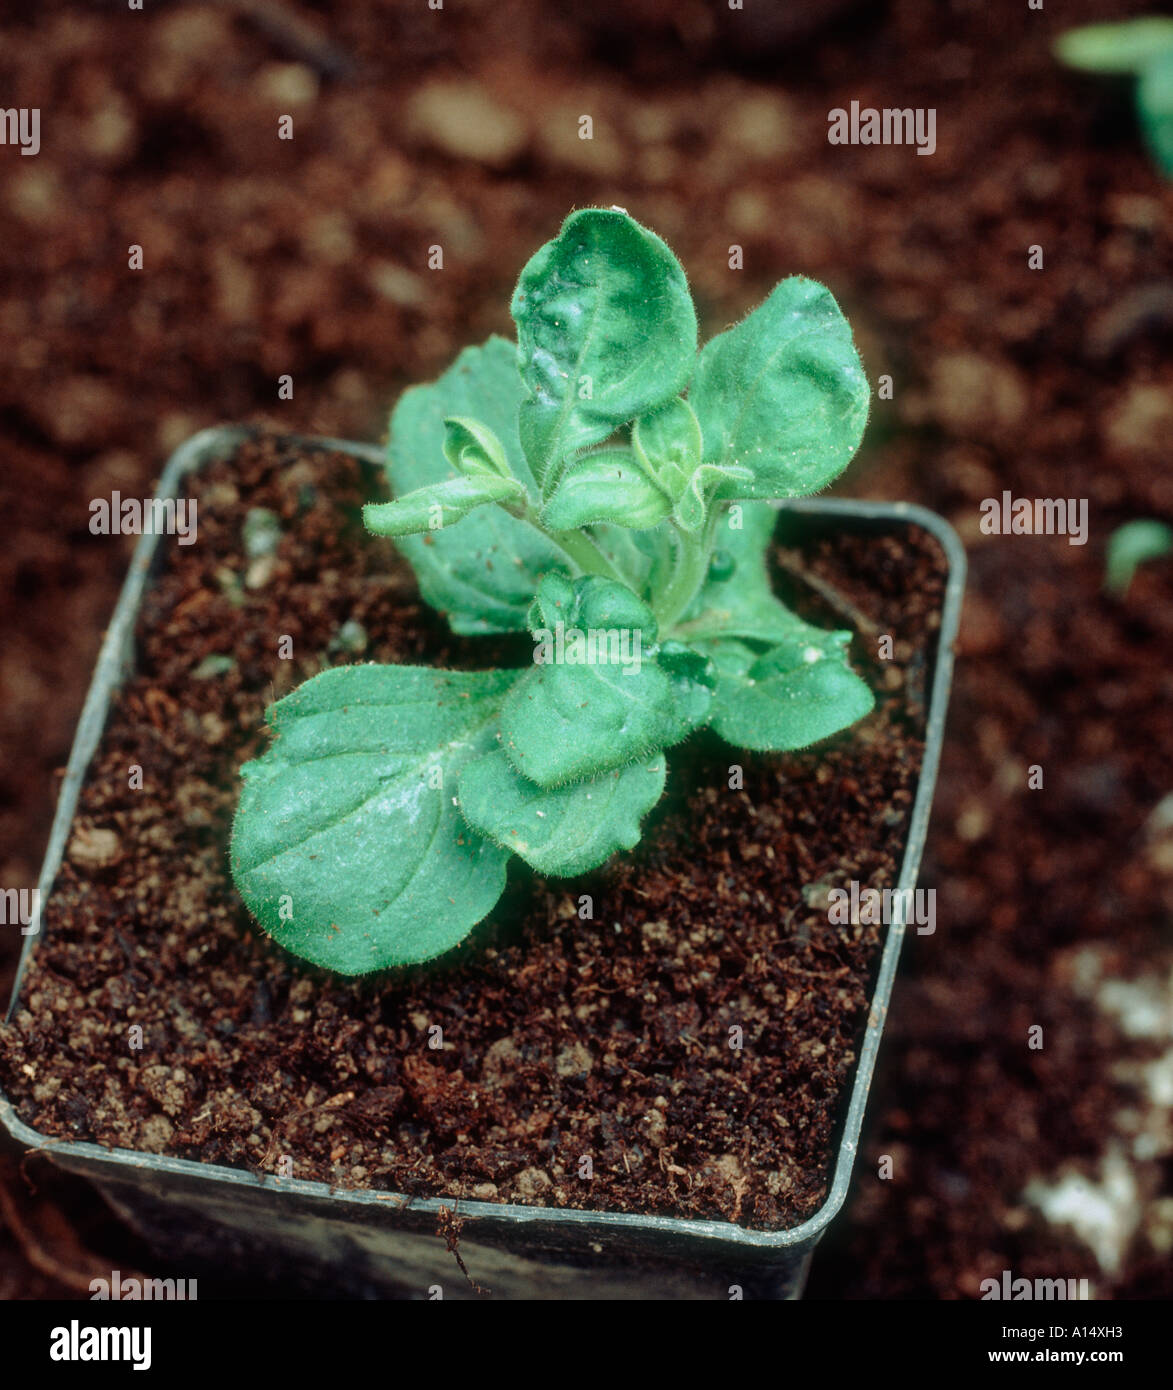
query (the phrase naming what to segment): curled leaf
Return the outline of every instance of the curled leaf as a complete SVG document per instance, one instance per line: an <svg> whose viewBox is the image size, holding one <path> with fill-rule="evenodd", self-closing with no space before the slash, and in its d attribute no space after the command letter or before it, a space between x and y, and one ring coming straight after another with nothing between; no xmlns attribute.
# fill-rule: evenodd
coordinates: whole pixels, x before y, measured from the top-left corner
<svg viewBox="0 0 1173 1390"><path fill-rule="evenodd" d="M613 448L590 454L576 461L567 468L541 513L542 524L555 531L565 531L606 522L636 530L645 530L655 526L669 514L672 506L664 493L640 469L630 448Z"/></svg>
<svg viewBox="0 0 1173 1390"><path fill-rule="evenodd" d="M565 565L565 557L541 530L495 505L474 509L459 526L398 538L396 544L414 569L424 599L443 614L457 633L492 633L524 630L526 612L540 575ZM449 480L452 471L444 452L447 418L474 419L490 428L504 450L510 472L529 490L537 491L518 437L518 410L525 392L518 373L515 344L494 336L481 346L465 348L438 381L406 390L392 414L387 473L392 495L401 497L421 487Z"/></svg>
<svg viewBox="0 0 1173 1390"><path fill-rule="evenodd" d="M450 417L444 420L445 431L444 454L451 466L466 477L489 476L512 478L512 474L501 442L491 428L472 417Z"/></svg>
<svg viewBox="0 0 1173 1390"><path fill-rule="evenodd" d="M635 421L632 432L632 447L638 461L648 476L659 484L674 502L679 500L688 479L700 461L703 443L700 425L690 404L683 397L677 397Z"/></svg>
<svg viewBox="0 0 1173 1390"><path fill-rule="evenodd" d="M708 517L713 498L720 489L733 490L752 484L753 475L750 469L733 465L702 464L694 470L677 502L674 513L677 524L690 533L698 533Z"/></svg>
<svg viewBox="0 0 1173 1390"><path fill-rule="evenodd" d="M461 477L421 488L389 503L367 504L363 509L364 526L374 534L390 537L399 537L440 530L462 520L475 508L489 504L519 501L525 496L522 486L517 480L487 473L469 477Z"/></svg>

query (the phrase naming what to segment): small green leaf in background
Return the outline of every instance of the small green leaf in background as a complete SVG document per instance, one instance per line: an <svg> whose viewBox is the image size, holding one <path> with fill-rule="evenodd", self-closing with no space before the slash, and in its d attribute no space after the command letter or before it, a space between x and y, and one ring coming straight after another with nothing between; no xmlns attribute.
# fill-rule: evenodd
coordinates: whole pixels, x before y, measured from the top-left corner
<svg viewBox="0 0 1173 1390"><path fill-rule="evenodd" d="M664 494L641 470L631 449L618 447L601 450L574 461L567 468L541 513L542 524L554 531L564 531L607 522L637 530L653 528L669 514L672 505Z"/></svg>
<svg viewBox="0 0 1173 1390"><path fill-rule="evenodd" d="M202 680L211 679L231 672L236 667L236 662L233 656L225 654L209 654L203 658L191 672L191 679Z"/></svg>
<svg viewBox="0 0 1173 1390"><path fill-rule="evenodd" d="M1105 588L1118 596L1126 595L1137 569L1143 563L1169 555L1173 550L1173 528L1164 523L1150 519L1139 519L1124 524L1114 530L1108 540L1106 560Z"/></svg>
<svg viewBox="0 0 1173 1390"><path fill-rule="evenodd" d="M1057 58L1070 68L1106 76L1136 76L1135 103L1140 129L1154 163L1167 178L1173 178L1173 17L1154 15L1080 27L1061 34L1053 46Z"/></svg>
<svg viewBox="0 0 1173 1390"><path fill-rule="evenodd" d="M1136 96L1137 109L1142 132L1154 163L1167 178L1173 178L1173 46L1170 46L1145 66L1139 77Z"/></svg>
<svg viewBox="0 0 1173 1390"><path fill-rule="evenodd" d="M730 744L755 751L788 751L804 748L843 729L872 712L875 700L868 686L848 667L846 649L851 634L819 630L794 618L803 631L761 655L739 641L717 641L707 645L719 673L711 723L716 732Z"/></svg>
<svg viewBox="0 0 1173 1390"><path fill-rule="evenodd" d="M664 789L666 766L662 753L648 762L559 788L542 789L518 773L500 750L466 766L460 776L458 794L461 812L476 831L523 858L534 870L550 876L571 877L599 866L616 852L634 847L640 839L640 819L660 798Z"/></svg>
<svg viewBox="0 0 1173 1390"><path fill-rule="evenodd" d="M617 428L685 389L695 358L697 331L695 312L681 265L663 241L618 209L585 209L568 216L557 238L541 247L522 270L510 309L518 327L518 364L528 394L520 409L520 434L527 458L544 495L550 494L566 461L578 451L607 439Z"/></svg>
<svg viewBox="0 0 1173 1390"><path fill-rule="evenodd" d="M465 762L493 751L496 710L519 673L506 671L464 673L403 666L356 665L330 669L308 681L267 711L276 740L260 758L242 767L243 790L234 825L230 852L234 878L244 901L265 930L295 955L343 974L354 975L429 959L453 947L487 914L504 888L507 853L471 830L454 806L458 774Z"/></svg>
<svg viewBox="0 0 1173 1390"><path fill-rule="evenodd" d="M466 634L524 631L526 612L541 574L567 566L566 556L536 528L496 506L475 509L458 527L397 539L396 544L414 569L425 601L446 615L453 631ZM467 348L436 382L406 390L393 412L388 457L388 479L393 497L400 497L419 488L451 479L455 475L445 455L449 418L474 419L490 430L502 446L511 475L536 494L536 488L518 437L518 411L525 392L518 373L515 345L495 336L482 346Z"/></svg>
<svg viewBox="0 0 1173 1390"><path fill-rule="evenodd" d="M369 635L364 625L356 619L349 619L341 625L328 644L328 651L332 653L339 652L354 654L362 654L370 644Z"/></svg>
<svg viewBox="0 0 1173 1390"><path fill-rule="evenodd" d="M1139 74L1159 52L1173 47L1173 18L1154 15L1116 22L1094 24L1069 30L1059 36L1054 45L1055 54L1064 64L1074 69L1107 75Z"/></svg>
<svg viewBox="0 0 1173 1390"><path fill-rule="evenodd" d="M721 496L739 498L781 498L814 493L838 476L858 448L867 418L870 392L847 321L827 288L799 276L783 280L760 306L733 328L707 342L699 357L689 398L704 431L704 461L742 466L752 471L753 482L723 486Z"/></svg>

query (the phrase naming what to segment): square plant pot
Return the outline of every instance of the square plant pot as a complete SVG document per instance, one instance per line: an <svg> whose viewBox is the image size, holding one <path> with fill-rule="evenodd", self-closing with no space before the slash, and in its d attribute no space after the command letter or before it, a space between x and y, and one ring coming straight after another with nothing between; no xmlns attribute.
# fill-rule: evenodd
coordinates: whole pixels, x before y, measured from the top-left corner
<svg viewBox="0 0 1173 1390"><path fill-rule="evenodd" d="M274 1276L310 1292L355 1296L476 1297L478 1290L456 1267L454 1245L480 1287L505 1298L673 1298L800 1297L813 1248L844 1203L850 1182L867 1096L897 968L911 894L896 893L892 918L882 930L867 1019L839 1102L838 1139L823 1204L802 1223L773 1231L720 1220L401 1194L373 1189L340 1189L328 1183L42 1135L20 1119L12 1100L0 1093L0 1122L16 1143L93 1182L120 1216L162 1256L185 1270L245 1271L261 1285ZM783 504L782 525L879 537L918 528L933 535L944 553L947 572L936 631L927 647L922 759L894 889L915 890L938 767L964 581L965 551L945 521L918 506L827 499ZM134 664L134 636L142 602L163 557L157 535L142 535L102 647L67 766L39 884L42 917L69 841L80 792L122 684ZM257 431L224 427L200 432L177 450L164 469L157 498L182 499L187 476L213 459L228 459ZM375 447L334 440L303 439L298 446L347 453L376 470L383 454ZM18 1009L29 959L42 938L39 919L26 936L8 1019Z"/></svg>

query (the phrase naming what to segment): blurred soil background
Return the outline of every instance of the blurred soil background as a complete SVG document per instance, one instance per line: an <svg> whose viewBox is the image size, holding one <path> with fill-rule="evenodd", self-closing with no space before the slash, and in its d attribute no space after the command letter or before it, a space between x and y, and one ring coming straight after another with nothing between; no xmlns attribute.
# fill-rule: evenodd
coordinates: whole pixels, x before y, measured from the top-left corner
<svg viewBox="0 0 1173 1390"><path fill-rule="evenodd" d="M1057 68L1048 47L1060 27L1139 11L1115 0L1078 0L1032 12L1022 0L744 0L595 0L591 3L390 0L249 0L15 4L0 5L0 105L42 109L41 153L0 146L0 595L0 886L34 885L75 721L132 543L88 534L91 498L148 495L166 454L197 428L232 420L377 441L399 391L442 370L460 346L509 329L508 298L521 264L575 206L620 204L670 242L690 274L706 337L730 324L790 272L827 282L853 323L871 380L892 376L892 400L876 400L865 445L839 492L920 502L945 514L969 546L971 574L948 737L923 883L937 888L937 934L910 940L889 1023L851 1201L815 1258L811 1297L976 1298L983 1277L1089 1277L1097 1297L1170 1296L1173 1240L1173 722L1170 718L1173 561L1145 566L1123 600L1102 592L1105 539L1124 520L1173 515L1168 449L1173 432L1173 192L1146 163L1125 94ZM8 1160L0 1168L0 1298L82 1293L91 1274L144 1259L90 1195L31 1166L36 1194ZM828 145L827 111L850 104L936 108L938 150ZM978 504L1006 488L1016 496L1088 498L1090 540L981 534ZM20 938L11 926L0 937L0 981L7 993ZM293 116L294 139L277 140L280 116ZM278 401L280 375L293 376L293 399ZM731 245L744 247L744 270L729 269ZM218 1291L247 1289L227 1270Z"/></svg>

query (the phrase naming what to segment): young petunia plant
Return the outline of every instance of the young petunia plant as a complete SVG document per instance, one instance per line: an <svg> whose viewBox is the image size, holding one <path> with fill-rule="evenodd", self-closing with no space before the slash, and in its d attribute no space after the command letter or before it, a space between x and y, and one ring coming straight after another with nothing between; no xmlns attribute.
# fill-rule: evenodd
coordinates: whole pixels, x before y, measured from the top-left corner
<svg viewBox="0 0 1173 1390"><path fill-rule="evenodd" d="M697 351L697 319L682 268L664 242L619 209L577 211L523 269L511 304L518 343L498 337L463 351L439 381L405 392L392 416L388 471L393 501L364 508L367 529L394 539L416 573L422 593L458 634L532 633L535 659L523 669L462 672L408 666L346 665L318 674L268 710L274 743L246 766L230 854L239 893L265 930L297 956L350 976L434 958L462 941L499 899L513 854L544 876L578 876L639 842L642 819L664 793L667 750L704 725L738 748L760 751L798 750L849 726L873 709L873 694L847 663L848 632L824 632L793 615L771 592L765 559L775 516L770 500L811 494L837 477L859 446L870 395L848 324L827 289L799 276L782 281L756 311Z"/></svg>

